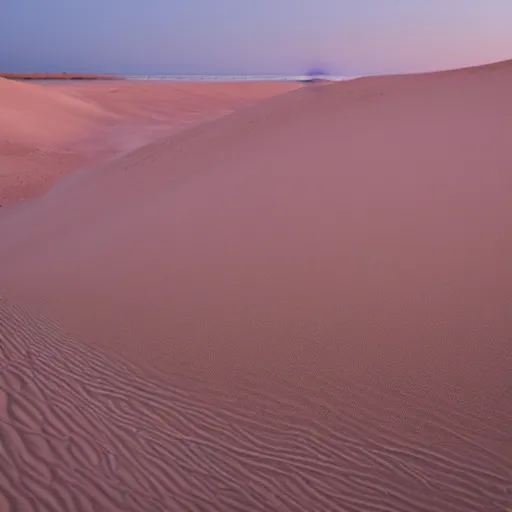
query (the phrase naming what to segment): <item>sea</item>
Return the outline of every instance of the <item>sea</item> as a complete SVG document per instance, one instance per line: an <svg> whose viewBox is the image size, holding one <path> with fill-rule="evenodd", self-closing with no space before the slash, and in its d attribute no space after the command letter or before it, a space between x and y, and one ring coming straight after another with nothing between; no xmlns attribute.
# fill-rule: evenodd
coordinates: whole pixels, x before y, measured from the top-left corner
<svg viewBox="0 0 512 512"><path fill-rule="evenodd" d="M120 79L143 81L191 82L289 82L299 82L307 80L309 77L305 75L184 75L162 74L160 75L119 75ZM72 80L71 79L39 79L30 80L31 83L36 83L41 85L78 83L91 81L91 79ZM346 81L358 78L361 76L325 75L321 79L329 81ZM25 82L27 80L19 79L19 81ZM101 79L92 79L95 81L101 81Z"/></svg>
<svg viewBox="0 0 512 512"><path fill-rule="evenodd" d="M166 74L162 75L125 75L124 79L135 80L170 81L187 82L254 82L260 81L264 82L275 81L290 81L290 82L307 80L308 76L304 75L173 75ZM358 76L326 75L323 79L334 81L343 81L358 78Z"/></svg>

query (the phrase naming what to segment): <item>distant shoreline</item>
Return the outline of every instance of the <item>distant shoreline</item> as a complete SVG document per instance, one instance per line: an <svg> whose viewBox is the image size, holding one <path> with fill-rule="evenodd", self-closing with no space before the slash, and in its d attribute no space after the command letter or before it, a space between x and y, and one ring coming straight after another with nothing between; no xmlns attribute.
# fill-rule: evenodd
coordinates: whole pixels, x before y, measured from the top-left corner
<svg viewBox="0 0 512 512"><path fill-rule="evenodd" d="M316 81L305 75L172 75L124 75L102 74L57 73L4 73L0 72L0 77L21 81L69 81L82 80L86 81L93 80L97 81L112 80L160 81L177 82L287 82L305 82ZM343 81L358 78L358 76L339 76L325 76L324 81Z"/></svg>
<svg viewBox="0 0 512 512"><path fill-rule="evenodd" d="M74 73L0 73L0 77L9 79L22 80L121 80L124 78L119 75L84 74Z"/></svg>

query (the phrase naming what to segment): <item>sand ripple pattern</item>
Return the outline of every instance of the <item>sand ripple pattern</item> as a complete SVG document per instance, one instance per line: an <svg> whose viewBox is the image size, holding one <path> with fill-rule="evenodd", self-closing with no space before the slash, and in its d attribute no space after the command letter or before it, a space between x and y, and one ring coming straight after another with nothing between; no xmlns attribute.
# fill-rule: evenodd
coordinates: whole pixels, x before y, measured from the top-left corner
<svg viewBox="0 0 512 512"><path fill-rule="evenodd" d="M321 402L313 396L302 396L301 422L286 420L288 411L300 407L292 402L297 390L279 390L273 397L257 393L254 385L241 390L235 403L218 391L191 392L186 382L174 387L142 373L139 369L86 349L44 318L32 316L17 307L0 300L0 509L14 512L73 511L314 511L387 512L458 511L510 511L512 493L510 448L512 416L511 400L505 400L492 414L442 410L426 410L410 396L403 395L400 400L408 414L372 414L371 404L382 403L386 395L354 384L349 393L341 393L332 384L332 397Z"/></svg>

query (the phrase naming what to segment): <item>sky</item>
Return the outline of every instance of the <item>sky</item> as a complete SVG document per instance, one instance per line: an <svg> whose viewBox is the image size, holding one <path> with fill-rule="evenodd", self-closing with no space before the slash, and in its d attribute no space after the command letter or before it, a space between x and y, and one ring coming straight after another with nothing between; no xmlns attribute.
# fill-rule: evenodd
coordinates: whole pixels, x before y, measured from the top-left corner
<svg viewBox="0 0 512 512"><path fill-rule="evenodd" d="M0 72L68 72L134 74L301 74L311 67L321 67L333 74L352 76L361 74L413 72L467 66L512 58L512 0L0 0Z"/></svg>

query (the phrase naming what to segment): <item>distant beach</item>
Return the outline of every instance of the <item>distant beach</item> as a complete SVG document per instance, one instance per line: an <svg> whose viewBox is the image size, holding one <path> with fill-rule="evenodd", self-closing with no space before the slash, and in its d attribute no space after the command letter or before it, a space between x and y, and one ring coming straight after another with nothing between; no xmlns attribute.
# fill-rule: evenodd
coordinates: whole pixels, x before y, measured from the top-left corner
<svg viewBox="0 0 512 512"><path fill-rule="evenodd" d="M12 73L6 72L4 73L0 72L0 78L25 81L58 80L115 80L122 79L122 77L118 75L106 74L89 74L67 73Z"/></svg>
<svg viewBox="0 0 512 512"><path fill-rule="evenodd" d="M5 78L17 81L26 81L45 85L50 84L95 81L117 81L121 80L142 81L191 82L189 83L202 82L227 82L305 82L309 79L308 75L206 75L158 74L129 75L99 74L45 73L0 73L0 78ZM361 75L350 76L346 75L326 75L323 80L335 82L352 80L361 77Z"/></svg>
<svg viewBox="0 0 512 512"><path fill-rule="evenodd" d="M259 82L257 81L265 82L276 81L274 82L302 81L307 79L308 75L219 75L186 75L161 74L157 75L125 75L123 78L133 80L151 80L197 82ZM332 81L341 81L354 79L360 76L327 75L326 79Z"/></svg>

